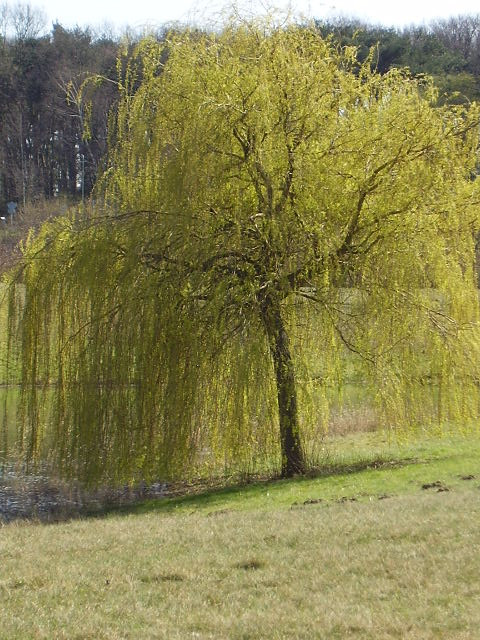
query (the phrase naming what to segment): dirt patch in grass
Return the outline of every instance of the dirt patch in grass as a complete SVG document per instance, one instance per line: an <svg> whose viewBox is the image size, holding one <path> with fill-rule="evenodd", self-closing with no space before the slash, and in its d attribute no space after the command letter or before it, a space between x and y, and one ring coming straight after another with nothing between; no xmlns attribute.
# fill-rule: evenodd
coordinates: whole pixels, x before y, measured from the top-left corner
<svg viewBox="0 0 480 640"><path fill-rule="evenodd" d="M422 489L425 490L433 489L437 491L438 492L446 492L450 491L449 487L448 487L441 481L438 480L430 483L426 483L422 485Z"/></svg>
<svg viewBox="0 0 480 640"><path fill-rule="evenodd" d="M241 569L247 571L257 570L261 569L265 567L265 563L259 560L255 559L251 559L244 561L242 561L234 565L236 569Z"/></svg>

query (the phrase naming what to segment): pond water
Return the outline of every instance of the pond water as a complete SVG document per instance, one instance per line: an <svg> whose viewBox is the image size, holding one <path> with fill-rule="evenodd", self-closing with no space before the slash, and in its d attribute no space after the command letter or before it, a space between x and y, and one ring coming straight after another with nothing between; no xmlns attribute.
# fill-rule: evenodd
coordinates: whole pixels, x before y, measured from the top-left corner
<svg viewBox="0 0 480 640"><path fill-rule="evenodd" d="M167 484L158 482L149 485L142 483L135 486L125 486L113 488L107 487L87 491L74 483L65 483L40 469L30 472L16 459L11 448L15 440L16 416L19 394L19 389L0 387L0 409L2 417L2 424L0 442L0 522L9 522L16 519L37 519L43 521L61 520L87 513L96 513L111 507L129 504L149 498L165 497L168 492Z"/></svg>
<svg viewBox="0 0 480 640"><path fill-rule="evenodd" d="M68 485L40 473L32 474L25 474L17 465L4 465L0 480L0 523L7 523L17 519L34 519L42 521L55 521L68 519L82 515L99 513L109 508L132 504L146 499L164 497L168 495L169 491L166 483L156 483L149 485L142 484L134 487L126 486L114 489L108 488L86 491L75 485Z"/></svg>

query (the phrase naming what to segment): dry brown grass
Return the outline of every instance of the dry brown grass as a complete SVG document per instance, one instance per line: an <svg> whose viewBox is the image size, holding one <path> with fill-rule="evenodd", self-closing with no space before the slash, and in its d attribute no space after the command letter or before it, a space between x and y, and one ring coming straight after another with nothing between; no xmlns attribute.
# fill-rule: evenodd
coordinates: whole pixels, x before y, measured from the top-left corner
<svg viewBox="0 0 480 640"><path fill-rule="evenodd" d="M21 255L19 244L27 238L30 229L38 229L42 223L49 219L66 213L69 207L69 201L63 197L52 199L38 199L34 202L27 203L25 207L19 209L13 224L9 223L0 225L0 275L4 273L14 266L19 259Z"/></svg>
<svg viewBox="0 0 480 640"><path fill-rule="evenodd" d="M0 530L0 639L188 639L347 639L477 640L480 623L480 571L479 490L471 485L461 492L423 493L384 500L319 504L270 511L205 513L163 515L156 513L71 522L59 525L9 525Z"/></svg>
<svg viewBox="0 0 480 640"><path fill-rule="evenodd" d="M334 411L330 417L328 432L330 436L343 436L360 433L368 433L376 431L381 428L378 418L373 408L366 405L357 408L347 407L341 410Z"/></svg>

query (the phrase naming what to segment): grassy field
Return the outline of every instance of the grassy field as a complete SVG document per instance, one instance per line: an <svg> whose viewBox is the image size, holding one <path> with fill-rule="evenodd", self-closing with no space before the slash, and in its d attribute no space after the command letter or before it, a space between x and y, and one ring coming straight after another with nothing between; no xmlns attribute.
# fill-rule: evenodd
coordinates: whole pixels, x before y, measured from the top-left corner
<svg viewBox="0 0 480 640"><path fill-rule="evenodd" d="M380 434L359 434L332 442L338 454L321 477L252 484L167 500L153 501L97 517L55 524L17 523L0 528L0 639L155 639L346 639L479 639L480 616L480 439L426 440L401 447L386 443Z"/></svg>

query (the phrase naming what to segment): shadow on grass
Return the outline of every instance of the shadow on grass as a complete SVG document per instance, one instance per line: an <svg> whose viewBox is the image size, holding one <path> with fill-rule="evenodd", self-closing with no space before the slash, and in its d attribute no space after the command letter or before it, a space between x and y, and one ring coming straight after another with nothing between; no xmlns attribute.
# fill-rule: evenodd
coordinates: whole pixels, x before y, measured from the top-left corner
<svg viewBox="0 0 480 640"><path fill-rule="evenodd" d="M317 478L326 478L354 474L366 471L392 469L427 462L413 457L400 459L381 458L345 463L336 463L311 469L304 475L291 478L251 476L240 482L219 486L219 481L214 488L197 488L194 483L183 489L179 489L175 495L166 495L162 497L143 500L133 504L107 507L100 513L85 514L89 517L105 517L111 515L141 515L155 512L168 514L181 510L192 511L225 506L225 501L234 511L236 504L252 501L264 495L266 488L270 491L280 491L294 485L299 485Z"/></svg>

